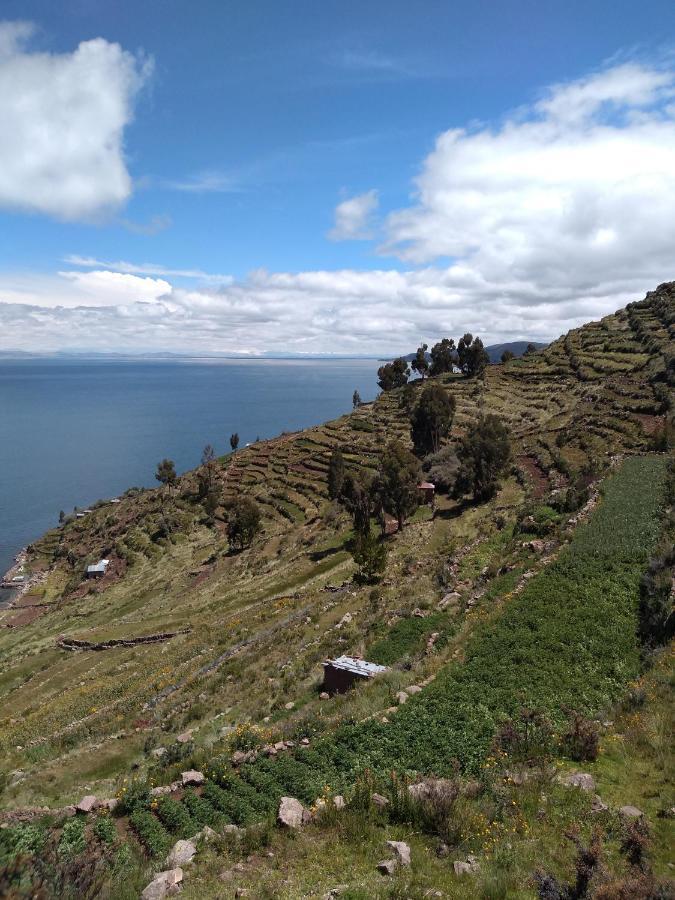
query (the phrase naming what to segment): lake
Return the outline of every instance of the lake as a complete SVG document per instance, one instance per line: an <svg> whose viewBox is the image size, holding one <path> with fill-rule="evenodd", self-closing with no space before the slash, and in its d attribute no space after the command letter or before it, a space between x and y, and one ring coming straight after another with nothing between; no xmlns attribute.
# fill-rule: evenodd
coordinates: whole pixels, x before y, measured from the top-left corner
<svg viewBox="0 0 675 900"><path fill-rule="evenodd" d="M212 443L219 454L230 452L229 435L238 431L241 447L251 441L314 425L350 411L354 388L366 401L377 395L377 360L226 360L135 361L30 359L0 361L0 574L5 572L17 550L57 523L60 509L66 512L118 494L132 486L153 486L156 463L165 456L174 460L179 473L198 465L204 445Z"/></svg>

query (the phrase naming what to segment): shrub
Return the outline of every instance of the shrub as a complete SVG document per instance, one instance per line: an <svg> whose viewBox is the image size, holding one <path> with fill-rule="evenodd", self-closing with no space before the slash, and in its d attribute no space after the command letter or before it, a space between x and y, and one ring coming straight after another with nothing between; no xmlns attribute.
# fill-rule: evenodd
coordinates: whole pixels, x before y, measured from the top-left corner
<svg viewBox="0 0 675 900"><path fill-rule="evenodd" d="M182 802L186 808L192 820L202 826L207 825L214 827L220 825L223 820L223 815L216 810L205 798L199 796L192 791L186 791L182 799Z"/></svg>
<svg viewBox="0 0 675 900"><path fill-rule="evenodd" d="M599 752L599 732L597 723L578 712L572 712L569 725L562 737L561 745L564 753L572 759L579 762L596 760Z"/></svg>
<svg viewBox="0 0 675 900"><path fill-rule="evenodd" d="M540 710L523 708L516 717L504 721L500 727L496 737L497 748L506 753L515 761L524 762L534 765L540 763L551 754L553 733L551 724L546 715Z"/></svg>
<svg viewBox="0 0 675 900"><path fill-rule="evenodd" d="M161 857L167 854L171 845L171 839L166 830L154 815L147 810L138 807L131 815L129 819L129 824L148 854L153 857Z"/></svg>
<svg viewBox="0 0 675 900"><path fill-rule="evenodd" d="M138 781L134 780L128 785L123 786L118 795L119 802L116 811L123 815L129 815L138 810L148 809L150 801L150 792L148 784L144 781Z"/></svg>
<svg viewBox="0 0 675 900"><path fill-rule="evenodd" d="M166 828L172 833L184 838L188 837L194 834L198 829L191 818L187 808L177 801L170 797L164 796L157 801L155 810L156 814Z"/></svg>
<svg viewBox="0 0 675 900"><path fill-rule="evenodd" d="M626 822L623 826L623 832L621 838L620 849L630 865L642 870L646 869L646 854L651 842L649 824L644 818L640 818Z"/></svg>
<svg viewBox="0 0 675 900"><path fill-rule="evenodd" d="M85 824L85 817L77 816L67 820L64 824L58 846L58 852L60 856L71 857L80 853L86 848L86 840L84 832Z"/></svg>
<svg viewBox="0 0 675 900"><path fill-rule="evenodd" d="M109 815L100 815L96 820L93 827L93 833L99 840L106 844L113 844L117 837L117 833L114 822Z"/></svg>

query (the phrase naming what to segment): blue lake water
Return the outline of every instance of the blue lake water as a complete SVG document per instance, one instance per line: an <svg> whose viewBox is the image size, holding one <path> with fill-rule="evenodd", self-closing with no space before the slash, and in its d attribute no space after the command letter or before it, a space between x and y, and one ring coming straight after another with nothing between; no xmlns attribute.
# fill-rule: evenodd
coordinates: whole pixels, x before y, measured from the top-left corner
<svg viewBox="0 0 675 900"><path fill-rule="evenodd" d="M58 522L58 514L120 493L130 486L153 486L156 463L165 456L173 459L179 472L198 465L204 445L211 442L219 454L229 452L229 435L237 431L241 444L325 421L349 411L353 390L358 389L364 401L377 395L377 360L200 360L162 361L0 360L0 575L8 568L16 551Z"/></svg>

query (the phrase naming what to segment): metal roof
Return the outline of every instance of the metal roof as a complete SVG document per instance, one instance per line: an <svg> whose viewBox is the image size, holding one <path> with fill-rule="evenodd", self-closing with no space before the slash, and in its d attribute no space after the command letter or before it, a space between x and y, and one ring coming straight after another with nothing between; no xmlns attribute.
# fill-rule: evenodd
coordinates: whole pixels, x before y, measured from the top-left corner
<svg viewBox="0 0 675 900"><path fill-rule="evenodd" d="M380 665L363 660L347 656L342 656L334 660L327 660L323 665L347 671L366 677L372 677L388 670L387 666Z"/></svg>
<svg viewBox="0 0 675 900"><path fill-rule="evenodd" d="M435 484L434 484L430 482L422 482L418 485L418 489L431 489L435 490Z"/></svg>
<svg viewBox="0 0 675 900"><path fill-rule="evenodd" d="M87 572L100 572L105 573L106 569L109 564L109 559L100 559L99 562L93 565L89 565L87 568Z"/></svg>

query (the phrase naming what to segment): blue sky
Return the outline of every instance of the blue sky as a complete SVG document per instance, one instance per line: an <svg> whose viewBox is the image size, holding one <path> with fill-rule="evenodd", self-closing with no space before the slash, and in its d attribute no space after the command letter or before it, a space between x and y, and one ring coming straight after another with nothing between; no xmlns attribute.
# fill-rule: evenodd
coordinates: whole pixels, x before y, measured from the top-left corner
<svg viewBox="0 0 675 900"><path fill-rule="evenodd" d="M0 81L12 136L0 153L7 180L0 188L0 349L131 349L378 352L410 349L411 343L473 328L491 338L552 338L574 323L605 313L667 276L668 248L675 253L671 225L633 270L626 263L626 245L635 246L634 209L660 198L651 225L663 228L661 205L675 197L667 148L673 125L673 45L675 6L671 0L556 2L246 2L40 2L4 0L5 53L0 29ZM507 217L504 207L522 202L524 210L540 206L566 215L543 244L540 222L529 215ZM568 104L576 89L594 100L573 115L540 105L547 96ZM583 173L598 172L598 140L621 168L593 180ZM533 178L507 184L493 175L521 168L530 159ZM542 174L564 151L564 173L554 186ZM559 263L550 255L562 243ZM578 244L565 245L571 230Z"/></svg>

